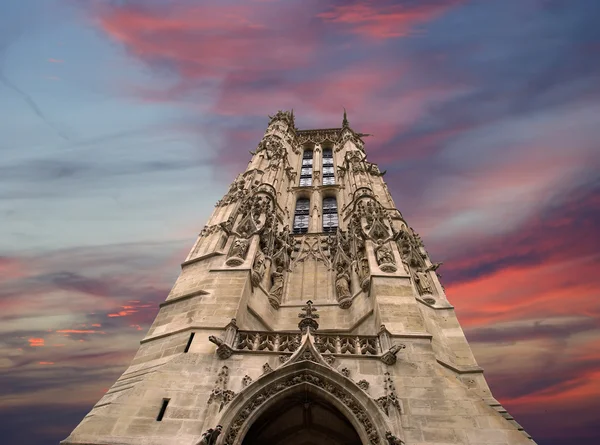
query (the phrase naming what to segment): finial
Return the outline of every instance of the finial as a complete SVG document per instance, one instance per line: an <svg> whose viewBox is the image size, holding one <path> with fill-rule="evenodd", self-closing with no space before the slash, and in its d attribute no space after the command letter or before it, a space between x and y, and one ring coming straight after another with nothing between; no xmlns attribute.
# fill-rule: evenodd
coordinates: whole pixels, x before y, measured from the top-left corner
<svg viewBox="0 0 600 445"><path fill-rule="evenodd" d="M298 314L298 317L302 319L298 325L303 334L305 333L310 329L314 331L318 330L318 323L315 319L319 318L319 314L316 314L317 308L314 307L312 301L308 300L305 306L300 309L304 312Z"/></svg>
<svg viewBox="0 0 600 445"><path fill-rule="evenodd" d="M343 127L347 127L349 124L347 117L347 115L345 107L344 107L343 124L342 122Z"/></svg>

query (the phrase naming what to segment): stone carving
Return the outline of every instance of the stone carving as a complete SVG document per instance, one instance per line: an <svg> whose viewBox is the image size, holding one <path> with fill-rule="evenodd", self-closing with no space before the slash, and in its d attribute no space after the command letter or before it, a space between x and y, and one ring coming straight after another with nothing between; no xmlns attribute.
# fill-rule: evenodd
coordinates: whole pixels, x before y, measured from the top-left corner
<svg viewBox="0 0 600 445"><path fill-rule="evenodd" d="M388 246L386 241L381 240L377 240L377 245L374 250L375 250L376 258L380 269L385 272L395 272L397 269L396 264L393 253L390 247Z"/></svg>
<svg viewBox="0 0 600 445"><path fill-rule="evenodd" d="M280 265L271 275L272 281L273 283L269 295L269 301L271 305L276 309L278 309L281 303L281 299L283 294L284 279L282 267Z"/></svg>
<svg viewBox="0 0 600 445"><path fill-rule="evenodd" d="M306 261L310 259L324 263L329 268L331 265L325 250L321 247L322 239L320 236L308 235L303 237L300 242L300 248L297 256L294 260L291 267L293 268L295 264Z"/></svg>
<svg viewBox="0 0 600 445"><path fill-rule="evenodd" d="M217 441L218 436L220 435L222 430L222 426L221 425L217 425L214 429L210 428L204 433L203 434L201 439L198 445L215 445Z"/></svg>
<svg viewBox="0 0 600 445"><path fill-rule="evenodd" d="M273 386L266 388L261 392L251 397L233 419L226 434L223 445L233 445L240 430L253 411L257 410L264 402L278 393L288 388L301 384L310 384L318 387L326 391L347 407L351 411L358 421L364 428L367 436L371 445L380 445L380 437L368 413L359 404L347 390L308 372L304 372L289 377Z"/></svg>
<svg viewBox="0 0 600 445"><path fill-rule="evenodd" d="M225 341L220 338L211 335L208 340L216 345L217 345L217 354L220 359L225 359L229 358L232 354L233 350Z"/></svg>
<svg viewBox="0 0 600 445"><path fill-rule="evenodd" d="M434 298L431 296L427 296L423 298L423 300L424 302L430 305L434 305L436 302L435 298Z"/></svg>
<svg viewBox="0 0 600 445"><path fill-rule="evenodd" d="M319 318L319 314L314 313L319 309L313 307L313 304L311 300L307 300L306 305L302 308L302 312L297 315L301 320L298 325L299 328L304 335L309 330L316 331L319 325L316 319Z"/></svg>
<svg viewBox="0 0 600 445"><path fill-rule="evenodd" d="M389 416L391 407L396 407L400 412L400 404L393 381L389 372L384 373L384 383L385 395L377 399L377 402L384 412Z"/></svg>
<svg viewBox="0 0 600 445"><path fill-rule="evenodd" d="M286 363L290 358L290 356L286 355L280 355L279 358L280 363Z"/></svg>
<svg viewBox="0 0 600 445"><path fill-rule="evenodd" d="M251 277L251 281L254 286L258 286L264 276L265 272L265 256L262 251L258 250L254 260Z"/></svg>
<svg viewBox="0 0 600 445"><path fill-rule="evenodd" d="M300 320L299 327L304 324L311 325L314 337L314 347L328 363L335 361L333 354L348 355L357 355L381 359L381 354L385 355L379 345L380 339L375 336L355 336L331 334L314 334L318 327L315 318L319 318L316 310L310 301L309 316L304 312L299 315ZM301 342L300 333L282 333L247 331L236 331L236 337L235 349L231 349L231 353L238 351L253 351L258 352L265 351L291 353L297 350ZM399 349L403 348L403 345L399 345L386 352L395 356ZM215 341L225 343L220 338ZM307 310L305 305L303 311Z"/></svg>
<svg viewBox="0 0 600 445"><path fill-rule="evenodd" d="M347 367L343 367L340 371L340 372L344 377L349 378L350 376L350 371Z"/></svg>
<svg viewBox="0 0 600 445"><path fill-rule="evenodd" d="M268 362L263 365L263 375L272 372L273 370Z"/></svg>
<svg viewBox="0 0 600 445"><path fill-rule="evenodd" d="M274 236L274 249L273 260L285 270L289 270L292 252L293 252L296 241L290 232L289 226L285 226L283 230L278 233L276 238Z"/></svg>
<svg viewBox="0 0 600 445"><path fill-rule="evenodd" d="M428 275L428 272L420 270L417 270L414 275L415 284L420 295L431 294L433 291L432 285Z"/></svg>
<svg viewBox="0 0 600 445"><path fill-rule="evenodd" d="M256 350L261 351L265 350L270 351L274 351L275 349L275 344L277 340L277 335L269 334L265 335L263 335L257 338L258 342L258 347L257 345Z"/></svg>
<svg viewBox="0 0 600 445"><path fill-rule="evenodd" d="M347 152L346 157L347 162L350 169L355 173L364 173L365 169L363 162L363 156L360 151L353 151Z"/></svg>
<svg viewBox="0 0 600 445"><path fill-rule="evenodd" d="M343 132L341 132L340 136L335 146L335 151L338 152L343 148L347 141L351 141L360 151L364 150L364 142L359 138L362 136L369 136L365 134L357 133L346 127Z"/></svg>
<svg viewBox="0 0 600 445"><path fill-rule="evenodd" d="M226 264L230 266L237 266L243 263L249 246L249 240L242 238L236 238L233 243L228 255L228 260L227 258Z"/></svg>
<svg viewBox="0 0 600 445"><path fill-rule="evenodd" d="M284 111L280 110L273 116L269 116L269 127L278 121L282 121L286 123L289 127L293 128L295 127L293 110L291 111Z"/></svg>
<svg viewBox="0 0 600 445"><path fill-rule="evenodd" d="M294 352L298 347L300 343L300 338L299 334L290 334L282 333L274 334L271 332L256 332L240 331L237 337L237 350L259 351L268 350L268 351L285 352Z"/></svg>
<svg viewBox="0 0 600 445"><path fill-rule="evenodd" d="M385 434L386 442L387 440L388 445L404 445L404 443L403 441L399 439L389 431L388 430Z"/></svg>
<svg viewBox="0 0 600 445"><path fill-rule="evenodd" d="M245 188L245 180L243 177L239 177L231 184L229 189L225 196L221 200L217 202L216 206L225 206L234 202L239 201L245 197L248 192Z"/></svg>
<svg viewBox="0 0 600 445"><path fill-rule="evenodd" d="M366 253L365 235L361 225L360 217L358 213L353 214L349 224L349 239L351 239L351 251L355 259L354 263L354 268L358 276L361 289L365 292L368 291L370 283L370 271L369 262Z"/></svg>
<svg viewBox="0 0 600 445"><path fill-rule="evenodd" d="M340 308L345 309L349 308L352 303L352 296L350 290L350 277L343 263L339 263L337 267L337 271L335 285L337 296L337 298Z"/></svg>
<svg viewBox="0 0 600 445"><path fill-rule="evenodd" d="M318 362L317 358L315 356L312 351L308 350L305 350L303 353L302 351L301 360L311 361L314 362Z"/></svg>
<svg viewBox="0 0 600 445"><path fill-rule="evenodd" d="M245 387L249 386L253 381L253 380L250 376L246 375L245 375L242 380L242 386Z"/></svg>
<svg viewBox="0 0 600 445"><path fill-rule="evenodd" d="M330 354L323 354L322 356L326 363L328 363L331 367L335 361L335 356L334 356Z"/></svg>
<svg viewBox="0 0 600 445"><path fill-rule="evenodd" d="M384 176L386 173L386 171L381 172L376 164L372 163L366 162L367 167L367 171L370 175L375 176Z"/></svg>
<svg viewBox="0 0 600 445"><path fill-rule="evenodd" d="M381 361L390 366L395 364L397 360L396 354L402 349L405 349L406 346L403 344L398 344L391 346L389 350L387 351L380 357Z"/></svg>
<svg viewBox="0 0 600 445"><path fill-rule="evenodd" d="M320 144L327 141L331 142L335 142L339 137L340 133L339 129L321 129L317 130L302 130L297 132L298 138L298 144L303 145L309 143Z"/></svg>
<svg viewBox="0 0 600 445"><path fill-rule="evenodd" d="M314 338L314 343L315 347L321 354L328 353L337 353L336 341L336 337L317 335Z"/></svg>
<svg viewBox="0 0 600 445"><path fill-rule="evenodd" d="M369 382L363 379L358 382L357 381L357 386L359 386L362 390L367 391L370 385Z"/></svg>
<svg viewBox="0 0 600 445"><path fill-rule="evenodd" d="M221 411L224 406L232 400L235 395L233 391L227 389L229 378L229 370L227 366L223 366L220 371L218 375L213 389L210 394L209 398L207 402L209 405L214 402L219 403L219 411Z"/></svg>

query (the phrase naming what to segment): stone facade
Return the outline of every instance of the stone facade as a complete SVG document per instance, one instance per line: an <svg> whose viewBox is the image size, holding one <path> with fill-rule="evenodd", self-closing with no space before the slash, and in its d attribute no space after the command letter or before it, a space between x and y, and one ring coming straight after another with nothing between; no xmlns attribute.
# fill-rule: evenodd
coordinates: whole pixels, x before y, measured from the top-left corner
<svg viewBox="0 0 600 445"><path fill-rule="evenodd" d="M129 367L62 444L231 445L262 443L276 444L325 443L433 445L438 444L502 445L535 443L492 396L435 271L441 264L432 263L420 239L396 208L378 167L366 160L363 136L351 129L345 115L341 129L296 130L293 113L280 111L273 117L245 172L238 176L216 208L185 261L179 276Z"/></svg>

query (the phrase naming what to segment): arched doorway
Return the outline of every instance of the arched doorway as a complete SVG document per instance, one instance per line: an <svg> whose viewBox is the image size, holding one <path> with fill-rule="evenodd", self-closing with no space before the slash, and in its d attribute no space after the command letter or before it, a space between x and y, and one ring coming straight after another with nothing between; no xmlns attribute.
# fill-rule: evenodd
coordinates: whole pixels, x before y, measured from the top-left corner
<svg viewBox="0 0 600 445"><path fill-rule="evenodd" d="M304 386L303 390L294 392L279 400L262 413L254 422L243 439L242 445L361 445L360 437L348 419L331 403L316 391L311 390L310 386Z"/></svg>

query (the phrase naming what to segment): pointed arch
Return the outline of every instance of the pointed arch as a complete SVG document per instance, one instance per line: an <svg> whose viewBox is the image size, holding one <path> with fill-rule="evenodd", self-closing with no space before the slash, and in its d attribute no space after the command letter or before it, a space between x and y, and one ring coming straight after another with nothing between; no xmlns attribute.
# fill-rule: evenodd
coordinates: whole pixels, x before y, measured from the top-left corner
<svg viewBox="0 0 600 445"><path fill-rule="evenodd" d="M271 406L289 395L302 391L310 391L328 402L347 418L358 434L363 444L380 445L384 442L385 433L390 430L385 416L376 402L355 383L332 368L315 347L310 329L303 337L300 345L285 364L255 381L233 398L221 417L221 423L225 428L221 445L240 445L253 423Z"/></svg>
<svg viewBox="0 0 600 445"><path fill-rule="evenodd" d="M271 406L286 397L301 391L308 391L321 397L332 405L349 420L364 444L379 445L384 444L385 432L390 430L385 418L376 402L372 399L353 382L327 365L309 360L303 360L287 364L258 379L235 396L224 411L220 423L224 428L221 445L241 445L245 436L254 422Z"/></svg>

